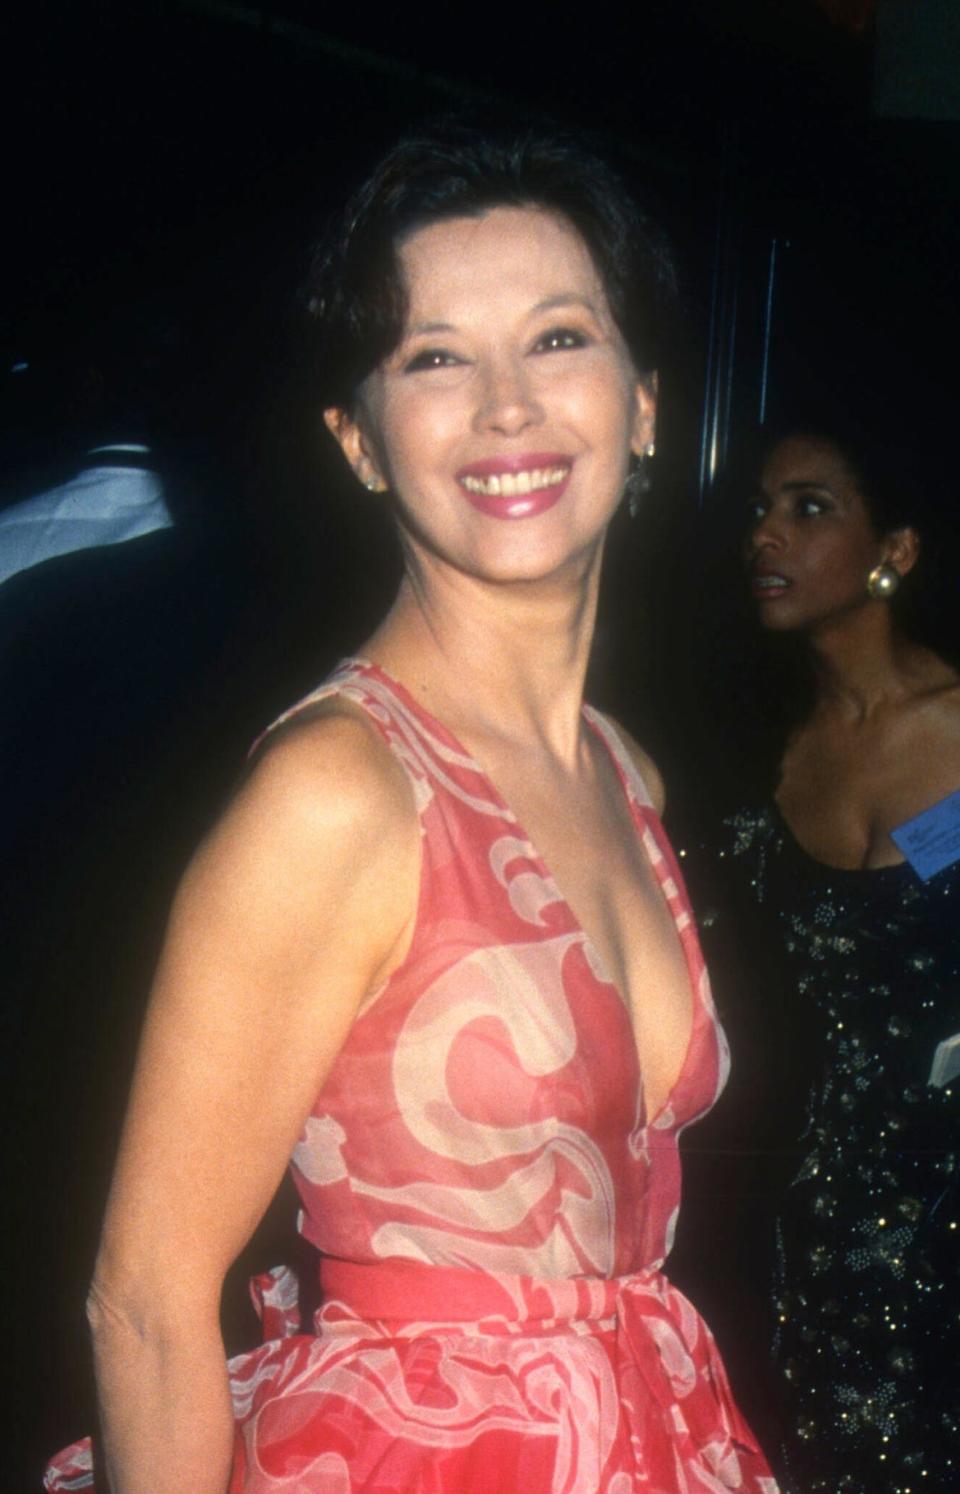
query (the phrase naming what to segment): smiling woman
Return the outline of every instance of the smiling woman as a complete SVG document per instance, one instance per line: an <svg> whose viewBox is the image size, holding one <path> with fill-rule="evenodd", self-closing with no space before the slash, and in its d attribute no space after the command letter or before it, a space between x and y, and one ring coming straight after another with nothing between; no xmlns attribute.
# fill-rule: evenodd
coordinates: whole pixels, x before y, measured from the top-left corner
<svg viewBox="0 0 960 1494"><path fill-rule="evenodd" d="M598 570L605 528L622 495L631 453L639 457L651 442L654 418L653 384L638 377L586 245L568 221L538 207L495 207L479 218L459 218L424 227L400 247L399 258L408 300L408 323L395 350L362 383L353 409L330 409L326 416L358 476L395 494L407 560L423 582L425 566L504 580L544 575L568 564Z"/></svg>
<svg viewBox="0 0 960 1494"><path fill-rule="evenodd" d="M359 481L391 506L404 553L404 580L387 618L355 657L264 734L245 787L186 873L156 981L91 1295L108 1487L123 1494L325 1491L574 1494L737 1489L774 1494L767 1464L733 1402L709 1329L663 1274L679 1201L678 1131L713 1103L728 1064L678 867L660 825L661 781L644 752L582 700L605 536L632 464L654 440L656 319L672 278L662 243L606 167L568 142L533 136L504 141L453 131L400 144L348 208L317 266L310 302L322 339L318 405ZM323 1304L306 1332L288 1274L259 1282L267 1342L225 1366L216 1316L221 1282L289 1162L303 1201L302 1232L317 1249ZM83 1446L58 1459L47 1487L82 1487Z"/></svg>

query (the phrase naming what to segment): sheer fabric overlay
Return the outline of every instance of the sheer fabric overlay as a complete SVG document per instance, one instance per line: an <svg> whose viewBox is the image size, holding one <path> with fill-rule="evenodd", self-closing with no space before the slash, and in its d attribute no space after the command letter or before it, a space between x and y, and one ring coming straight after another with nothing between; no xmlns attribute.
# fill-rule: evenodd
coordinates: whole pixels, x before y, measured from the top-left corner
<svg viewBox="0 0 960 1494"><path fill-rule="evenodd" d="M517 1488L527 1494L722 1494L729 1489L777 1494L767 1466L733 1400L711 1335L695 1309L663 1276L680 1198L678 1132L713 1104L729 1064L680 873L637 771L609 722L587 707L584 715L613 757L637 830L674 919L695 995L693 1025L681 1073L660 1111L647 1116L630 1012L522 827L469 752L377 666L351 659L279 724L335 693L361 707L410 776L423 830L419 910L411 948L401 967L361 1010L293 1151L292 1170L302 1201L300 1230L320 1250L323 1299L310 1335L300 1332L295 1282L282 1270L257 1280L266 1343L229 1363L237 1429L230 1494L322 1491L326 1494L477 1494ZM47 1488L72 1489L67 1461L76 1445Z"/></svg>

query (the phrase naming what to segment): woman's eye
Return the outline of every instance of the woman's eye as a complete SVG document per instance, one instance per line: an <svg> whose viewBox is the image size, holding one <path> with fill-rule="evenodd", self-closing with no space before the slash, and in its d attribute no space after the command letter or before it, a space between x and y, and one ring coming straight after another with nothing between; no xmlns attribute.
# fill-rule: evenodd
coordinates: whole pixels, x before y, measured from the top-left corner
<svg viewBox="0 0 960 1494"><path fill-rule="evenodd" d="M448 351L440 348L427 348L420 351L407 361L405 368L405 372L413 372L454 367L459 365L462 360Z"/></svg>
<svg viewBox="0 0 960 1494"><path fill-rule="evenodd" d="M756 525L760 523L766 515L768 511L768 506L763 500L753 500L746 506L746 514L747 522L752 525Z"/></svg>
<svg viewBox="0 0 960 1494"><path fill-rule="evenodd" d="M585 347L588 340L584 333L570 328L553 328L541 335L537 340L533 348L533 352L548 352L570 350Z"/></svg>
<svg viewBox="0 0 960 1494"><path fill-rule="evenodd" d="M814 497L801 497L798 501L798 509L802 517L811 517L818 516L827 511L828 505L821 499Z"/></svg>

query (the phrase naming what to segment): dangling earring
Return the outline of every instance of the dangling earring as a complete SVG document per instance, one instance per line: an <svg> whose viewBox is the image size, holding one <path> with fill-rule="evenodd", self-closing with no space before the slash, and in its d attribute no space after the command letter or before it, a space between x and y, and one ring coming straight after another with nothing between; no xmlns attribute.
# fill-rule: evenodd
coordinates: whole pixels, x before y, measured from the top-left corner
<svg viewBox="0 0 960 1494"><path fill-rule="evenodd" d="M899 572L890 562L884 561L872 569L867 579L867 589L869 594L873 599L882 600L888 600L895 594L899 587L902 579Z"/></svg>
<svg viewBox="0 0 960 1494"><path fill-rule="evenodd" d="M630 518L635 518L640 508L643 499L650 492L652 485L651 463L655 453L655 444L651 442L645 447L643 455L639 459L635 459L625 483L624 493Z"/></svg>

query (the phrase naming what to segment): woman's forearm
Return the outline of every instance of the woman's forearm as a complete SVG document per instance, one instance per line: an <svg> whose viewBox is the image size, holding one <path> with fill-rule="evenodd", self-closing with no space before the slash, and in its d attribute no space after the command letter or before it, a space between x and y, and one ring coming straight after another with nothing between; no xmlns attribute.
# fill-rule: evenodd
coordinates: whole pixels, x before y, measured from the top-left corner
<svg viewBox="0 0 960 1494"><path fill-rule="evenodd" d="M225 1494L230 1476L234 1428L223 1346L217 1326L159 1323L142 1324L132 1315L114 1312L94 1295L89 1310L92 1330L108 1489L116 1494Z"/></svg>

